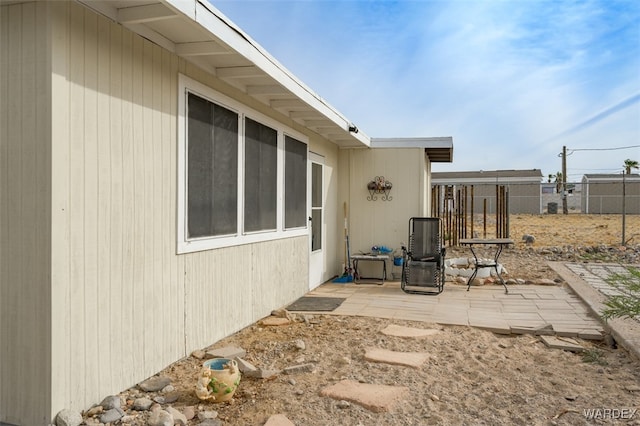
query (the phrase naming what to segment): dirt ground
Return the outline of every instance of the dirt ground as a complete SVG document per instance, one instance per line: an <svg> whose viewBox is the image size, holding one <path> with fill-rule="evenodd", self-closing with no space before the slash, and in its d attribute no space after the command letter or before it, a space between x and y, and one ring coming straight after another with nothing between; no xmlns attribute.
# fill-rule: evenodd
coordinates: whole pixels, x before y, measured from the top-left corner
<svg viewBox="0 0 640 426"><path fill-rule="evenodd" d="M263 425L272 414L283 414L296 425L507 425L640 424L640 362L621 349L613 348L599 342L581 342L588 350L581 354L547 348L537 337L530 335L502 336L478 329L385 319L295 314L297 321L289 325L270 327L254 324L210 347L239 346L247 351L245 359L257 367L279 371L289 366L308 363L313 365L313 371L292 375L280 374L268 379L242 378L238 390L230 403L210 403L197 400L193 387L203 361L192 356L170 366L159 374L171 377L179 398L171 406L180 410L191 406L195 412L216 411L221 425ZM511 215L511 236L518 242L501 257L506 267L526 279L557 277L544 260L612 261L640 248L640 216L627 217L626 239L636 247L621 251L621 218L612 216L552 215L537 216ZM378 413L370 411L356 404L320 396L321 390L345 378L364 383L406 386L409 390L391 411ZM365 361L365 349L374 347L396 351L429 353L428 361L419 369ZM442 330L438 335L419 340L387 336L379 332L390 324ZM143 392L130 389L121 395L129 404ZM146 424L147 413L134 413L130 424ZM528 247L520 239L525 233L535 236L535 243ZM596 420L587 420L588 409L595 415ZM187 424L200 425L197 416ZM601 250L587 249L596 246Z"/></svg>
<svg viewBox="0 0 640 426"><path fill-rule="evenodd" d="M533 282L540 279L554 279L558 278L551 268L547 266L546 261L593 262L622 263L640 264L640 254L637 249L640 245L640 215L627 215L625 219L625 237L626 247L622 245L622 219L620 215L585 215L579 214L559 215L548 215L509 215L509 235L514 241L514 246L504 250L500 257L500 263L504 265L511 278L518 278ZM469 249L461 247L447 247L447 257L469 256ZM480 238L484 237L484 222L482 216L475 216L474 230ZM495 237L495 218L490 217L486 220L487 238ZM529 246L522 238L525 234L535 237L535 242ZM482 253L490 257L493 251Z"/></svg>
<svg viewBox="0 0 640 426"><path fill-rule="evenodd" d="M596 246L600 245L619 246L622 242L622 215L594 215L572 214L566 215L559 214L555 215L511 215L509 221L510 235L521 249L526 244L520 239L526 234L535 236L534 248L547 247L561 247L566 245L583 246ZM625 220L625 240L628 245L640 245L640 215L626 215ZM481 218L476 218L476 231L483 232ZM494 231L495 225L492 230L488 222L488 229Z"/></svg>

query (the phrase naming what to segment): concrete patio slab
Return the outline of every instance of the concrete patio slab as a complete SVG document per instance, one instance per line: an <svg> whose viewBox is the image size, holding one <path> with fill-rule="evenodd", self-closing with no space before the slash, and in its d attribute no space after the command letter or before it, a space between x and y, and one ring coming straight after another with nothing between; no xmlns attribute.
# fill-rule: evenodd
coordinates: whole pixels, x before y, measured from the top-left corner
<svg viewBox="0 0 640 426"><path fill-rule="evenodd" d="M508 295L500 285L475 287L467 291L466 286L451 284L447 284L443 293L436 295L417 295L404 293L401 289L399 281L387 281L383 285L369 286L361 286L350 283L343 284L326 283L311 292L312 295L339 296L347 299L329 315L351 315L426 322L444 325L470 326L490 330L499 334L516 333L534 333L535 329L549 323L564 335L573 337L586 330L595 331L588 336L594 337L604 332L604 326L591 312L581 299L568 288L560 286L555 287L531 285L510 285Z"/></svg>

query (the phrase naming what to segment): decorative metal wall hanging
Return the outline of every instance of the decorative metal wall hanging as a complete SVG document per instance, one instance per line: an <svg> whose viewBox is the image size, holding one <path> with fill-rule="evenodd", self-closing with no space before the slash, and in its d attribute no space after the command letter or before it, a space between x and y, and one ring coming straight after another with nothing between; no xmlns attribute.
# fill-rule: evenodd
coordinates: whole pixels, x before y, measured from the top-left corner
<svg viewBox="0 0 640 426"><path fill-rule="evenodd" d="M390 181L386 180L384 176L377 176L367 184L367 189L370 195L369 195L366 200L373 201L377 200L377 195L381 193L381 199L384 201L389 201L393 198L389 195L393 185Z"/></svg>

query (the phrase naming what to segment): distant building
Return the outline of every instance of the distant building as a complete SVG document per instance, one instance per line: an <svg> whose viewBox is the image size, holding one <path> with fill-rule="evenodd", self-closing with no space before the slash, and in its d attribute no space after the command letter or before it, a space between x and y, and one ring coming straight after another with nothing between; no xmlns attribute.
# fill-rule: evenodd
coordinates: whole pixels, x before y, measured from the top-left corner
<svg viewBox="0 0 640 426"><path fill-rule="evenodd" d="M628 174L623 176L622 174L585 174L582 179L582 202L581 209L583 213L596 214L621 214L623 210L623 190L624 192L624 202L625 212L629 214L640 214L640 174Z"/></svg>
<svg viewBox="0 0 640 426"><path fill-rule="evenodd" d="M557 193L556 188L557 187L556 183L542 183L541 188L541 193L544 194L553 194Z"/></svg>
<svg viewBox="0 0 640 426"><path fill-rule="evenodd" d="M557 212L562 213L562 191L558 192L557 183L553 182L546 182L541 184L541 195L542 213L550 213ZM566 192L567 208L570 213L577 213L581 212L581 195L582 187L581 183L567 182L566 186L567 194Z"/></svg>
<svg viewBox="0 0 640 426"><path fill-rule="evenodd" d="M508 203L510 213L540 214L542 210L541 195L541 184L543 176L540 169L533 169L529 170L505 170L483 171L439 172L432 172L432 187L440 185L447 187L460 188L464 186L468 186L467 195L470 203L473 197L473 213L483 213L485 199L487 203L487 214L496 213L496 186L506 186L509 194ZM471 186L473 186L473 196L471 194Z"/></svg>

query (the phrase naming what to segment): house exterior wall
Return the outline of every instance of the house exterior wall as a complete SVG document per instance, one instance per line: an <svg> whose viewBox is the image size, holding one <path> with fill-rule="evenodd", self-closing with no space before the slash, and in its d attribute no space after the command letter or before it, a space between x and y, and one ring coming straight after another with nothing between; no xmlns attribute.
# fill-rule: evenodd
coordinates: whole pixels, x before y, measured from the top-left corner
<svg viewBox="0 0 640 426"><path fill-rule="evenodd" d="M303 295L308 289L308 236L303 236L180 255L176 255L177 155L176 151L178 78L179 72L278 120L309 138L309 149L326 158L326 212L336 209L338 181L336 171L338 151L334 145L173 54L74 2L40 2L2 7L2 69L0 149L0 278L0 422L46 425L61 408L85 409L109 395L130 387L190 353L243 328ZM326 213L327 244L336 245L337 217ZM332 257L327 262L327 275L337 268ZM36 370L39 379L28 380Z"/></svg>
<svg viewBox="0 0 640 426"><path fill-rule="evenodd" d="M398 149L346 149L340 151L340 175L346 177L339 193L340 204L346 201L348 205L348 220L351 253L370 252L372 245L384 245L390 248L399 249L401 242L407 242L408 234L408 222L411 217L429 216L430 208L428 193L429 183L428 174L430 165L423 149L416 148ZM383 176L393 184L389 201L384 201L379 193L376 200L367 200L370 195L366 185L377 176ZM339 238L336 248L337 257L339 264L344 264L344 247L343 238ZM342 220L342 209L339 208L337 217ZM335 274L343 272L338 270Z"/></svg>
<svg viewBox="0 0 640 426"><path fill-rule="evenodd" d="M590 214L622 214L622 195L623 191L622 176L618 176L615 180L608 178L599 179L597 178L587 179L583 179L582 204L582 212ZM628 214L640 214L640 181L635 174L625 182L625 212Z"/></svg>
<svg viewBox="0 0 640 426"><path fill-rule="evenodd" d="M51 126L51 102L47 55L47 22L42 12L47 7L40 3L29 3L24 5L0 6L0 422L40 425L49 423L47 412L50 408L47 389L52 386L48 362L51 356L50 337L52 304L50 283L51 235L51 212L49 208L51 197L51 151L49 130Z"/></svg>

